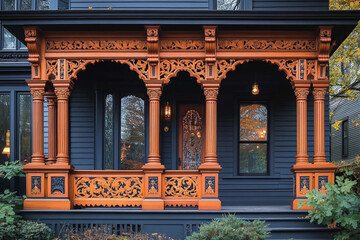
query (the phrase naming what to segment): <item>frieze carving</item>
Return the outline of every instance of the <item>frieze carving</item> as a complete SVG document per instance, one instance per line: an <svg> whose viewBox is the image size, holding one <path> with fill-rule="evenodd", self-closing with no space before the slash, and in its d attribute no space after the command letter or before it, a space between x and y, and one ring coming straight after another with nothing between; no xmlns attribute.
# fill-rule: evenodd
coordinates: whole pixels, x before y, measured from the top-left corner
<svg viewBox="0 0 360 240"><path fill-rule="evenodd" d="M55 91L54 91L58 99L65 99L65 100L69 98L71 92L68 88L65 88L61 89L55 89Z"/></svg>
<svg viewBox="0 0 360 240"><path fill-rule="evenodd" d="M65 194L65 177L51 177L51 194L58 195Z"/></svg>
<svg viewBox="0 0 360 240"><path fill-rule="evenodd" d="M36 194L41 194L41 177L39 176L32 176L31 179L31 194L38 195Z"/></svg>
<svg viewBox="0 0 360 240"><path fill-rule="evenodd" d="M160 95L161 97L162 92L161 88L149 88L147 89L147 93L148 95L150 100L160 100Z"/></svg>
<svg viewBox="0 0 360 240"><path fill-rule="evenodd" d="M218 40L218 50L256 50L262 50L260 51L269 50L296 50L305 51L316 50L316 40L248 40L245 39L241 40Z"/></svg>
<svg viewBox="0 0 360 240"><path fill-rule="evenodd" d="M44 97L44 91L45 93L44 89L31 89L30 92L34 100L35 99L42 100Z"/></svg>
<svg viewBox="0 0 360 240"><path fill-rule="evenodd" d="M46 63L46 74L48 78L51 74L52 75L57 79L58 67L58 61L56 60L47 60Z"/></svg>
<svg viewBox="0 0 360 240"><path fill-rule="evenodd" d="M47 40L46 43L46 50L56 51L59 50L67 50L71 51L78 50L94 51L99 50L115 50L123 51L127 50L140 51L145 51L147 48L147 42L144 40L75 40L71 41L61 40Z"/></svg>
<svg viewBox="0 0 360 240"><path fill-rule="evenodd" d="M218 91L219 91L218 89L210 88L204 88L204 93L206 100L216 100L218 95Z"/></svg>
<svg viewBox="0 0 360 240"><path fill-rule="evenodd" d="M198 197L198 177L166 177L165 180L165 197L190 198L194 198Z"/></svg>
<svg viewBox="0 0 360 240"><path fill-rule="evenodd" d="M295 88L294 91L295 95L298 100L306 100L310 90L308 89L310 88Z"/></svg>
<svg viewBox="0 0 360 240"><path fill-rule="evenodd" d="M313 95L315 100L324 100L325 98L326 92L327 94L327 89L325 88L314 88L312 91Z"/></svg>
<svg viewBox="0 0 360 240"><path fill-rule="evenodd" d="M143 182L143 177L75 177L74 187L75 195L75 199L107 198L120 199L143 198L143 192L142 188Z"/></svg>
<svg viewBox="0 0 360 240"><path fill-rule="evenodd" d="M164 50L200 50L204 49L204 41L198 40L162 40L161 43L161 49Z"/></svg>
<svg viewBox="0 0 360 240"><path fill-rule="evenodd" d="M170 81L171 77L175 77L178 72L181 71L188 71L192 77L196 77L198 81L198 82L205 79L205 64L203 60L191 59L178 59L176 60L161 60L160 63L160 80L165 81L163 82L168 83Z"/></svg>

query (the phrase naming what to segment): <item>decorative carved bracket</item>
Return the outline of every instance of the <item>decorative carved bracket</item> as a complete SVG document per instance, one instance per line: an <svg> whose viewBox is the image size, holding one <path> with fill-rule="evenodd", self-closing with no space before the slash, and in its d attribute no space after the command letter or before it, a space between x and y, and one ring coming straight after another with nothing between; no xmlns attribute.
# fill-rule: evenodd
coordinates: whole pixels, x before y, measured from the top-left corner
<svg viewBox="0 0 360 240"><path fill-rule="evenodd" d="M198 83L199 83L203 80L205 80L205 64L204 60L192 59L178 59L176 60L161 60L160 63L160 80L162 80L166 85L170 80L171 78L176 76L179 71L185 71L189 72L191 76L196 78Z"/></svg>
<svg viewBox="0 0 360 240"><path fill-rule="evenodd" d="M210 80L214 80L215 78L215 73L214 75L215 70L216 54L216 30L217 26L204 26L205 44L205 51L206 71L206 79Z"/></svg>
<svg viewBox="0 0 360 240"><path fill-rule="evenodd" d="M25 42L26 40L29 55L28 60L31 63L32 67L32 72L31 70L32 75L32 79L40 79L40 52L41 52L39 36L40 35L40 31L37 27L31 26L26 26L25 28L24 26L25 36Z"/></svg>
<svg viewBox="0 0 360 240"><path fill-rule="evenodd" d="M146 75L150 80L158 80L159 75L158 73L159 49L159 32L160 26L156 25L157 26L146 26L147 33L148 51L148 56L147 61L149 62L150 66L150 76Z"/></svg>
<svg viewBox="0 0 360 240"><path fill-rule="evenodd" d="M332 27L330 26L320 26L319 29L318 46L319 44L318 53L318 72L317 79L320 80L327 80L326 72L326 68L327 68L330 55L331 43L331 39Z"/></svg>

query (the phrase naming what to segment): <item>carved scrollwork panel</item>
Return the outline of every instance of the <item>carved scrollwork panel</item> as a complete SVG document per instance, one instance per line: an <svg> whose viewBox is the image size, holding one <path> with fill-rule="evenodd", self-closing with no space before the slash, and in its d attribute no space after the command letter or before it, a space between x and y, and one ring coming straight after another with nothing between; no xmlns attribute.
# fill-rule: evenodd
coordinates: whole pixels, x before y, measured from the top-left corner
<svg viewBox="0 0 360 240"><path fill-rule="evenodd" d="M58 67L58 61L56 60L47 60L46 63L46 74L48 78L51 74L52 75L57 79Z"/></svg>
<svg viewBox="0 0 360 240"><path fill-rule="evenodd" d="M74 187L75 195L75 199L110 198L118 199L143 198L143 177L75 177Z"/></svg>
<svg viewBox="0 0 360 240"><path fill-rule="evenodd" d="M166 177L165 180L165 197L187 198L194 198L198 197L198 177L193 176L195 177Z"/></svg>
<svg viewBox="0 0 360 240"><path fill-rule="evenodd" d="M225 78L227 73L230 71L233 71L238 64L241 64L245 62L245 61L246 60L225 59L227 60L223 60L217 61L216 70L217 70L216 74L216 78L217 80L221 80Z"/></svg>
<svg viewBox="0 0 360 240"><path fill-rule="evenodd" d="M46 40L46 50L53 51L58 51L63 50L74 51L78 50L87 51L107 50L120 51L125 51L129 50L136 51L143 51L147 50L147 42L144 40Z"/></svg>
<svg viewBox="0 0 360 240"><path fill-rule="evenodd" d="M179 59L175 60L161 60L160 63L160 79L166 83L168 83L169 82L171 77L175 77L178 72L181 71L188 71L192 77L196 77L198 81L198 82L205 79L205 63L203 60L191 59Z"/></svg>
<svg viewBox="0 0 360 240"><path fill-rule="evenodd" d="M161 43L161 49L164 50L200 50L204 49L204 41L198 40L162 40Z"/></svg>
<svg viewBox="0 0 360 240"><path fill-rule="evenodd" d="M286 51L291 50L308 51L312 51L316 50L316 40L251 40L247 39L235 40L229 39L231 40L218 40L218 50L246 51L251 50L269 51L274 50L284 50Z"/></svg>

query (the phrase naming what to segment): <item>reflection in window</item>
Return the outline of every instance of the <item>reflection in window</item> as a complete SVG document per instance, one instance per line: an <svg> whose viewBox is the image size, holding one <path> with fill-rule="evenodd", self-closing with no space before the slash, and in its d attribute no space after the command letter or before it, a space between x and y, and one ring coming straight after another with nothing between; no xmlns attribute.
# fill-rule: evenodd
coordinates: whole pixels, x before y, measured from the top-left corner
<svg viewBox="0 0 360 240"><path fill-rule="evenodd" d="M50 0L39 0L39 10L49 10L50 8Z"/></svg>
<svg viewBox="0 0 360 240"><path fill-rule="evenodd" d="M3 4L2 10L7 11L15 10L16 8L16 0L2 0Z"/></svg>
<svg viewBox="0 0 360 240"><path fill-rule="evenodd" d="M10 157L10 95L8 94L0 94L0 114L1 112L0 121L0 164L2 164L6 161L9 161Z"/></svg>
<svg viewBox="0 0 360 240"><path fill-rule="evenodd" d="M18 123L18 157L20 161L25 161L30 162L31 158L31 103L32 103L31 99L31 95L27 94L20 94L18 97L19 104L18 113L19 120Z"/></svg>
<svg viewBox="0 0 360 240"><path fill-rule="evenodd" d="M240 104L240 116L239 149L239 171L240 175L262 175L267 174L267 167L268 135L267 137L268 128L267 124L268 120L268 115L266 106L261 104Z"/></svg>
<svg viewBox="0 0 360 240"><path fill-rule="evenodd" d="M241 10L243 2L243 0L217 0L217 10Z"/></svg>
<svg viewBox="0 0 360 240"><path fill-rule="evenodd" d="M21 0L20 5L20 9L23 10L31 10L32 8L32 0Z"/></svg>
<svg viewBox="0 0 360 240"><path fill-rule="evenodd" d="M3 28L4 30L4 43L3 48L6 49L16 49L16 40L15 36L12 35L7 29Z"/></svg>
<svg viewBox="0 0 360 240"><path fill-rule="evenodd" d="M121 154L120 158L121 162L121 169L131 170L140 169L144 163L145 155L145 125L144 104L144 100L138 97L132 96L128 96L121 99Z"/></svg>
<svg viewBox="0 0 360 240"><path fill-rule="evenodd" d="M109 169L113 169L114 161L114 154L113 156L114 148L113 140L114 138L114 133L113 129L114 121L113 114L114 110L113 103L113 95L109 94L107 94L105 100L105 108L104 129L104 169L108 170Z"/></svg>

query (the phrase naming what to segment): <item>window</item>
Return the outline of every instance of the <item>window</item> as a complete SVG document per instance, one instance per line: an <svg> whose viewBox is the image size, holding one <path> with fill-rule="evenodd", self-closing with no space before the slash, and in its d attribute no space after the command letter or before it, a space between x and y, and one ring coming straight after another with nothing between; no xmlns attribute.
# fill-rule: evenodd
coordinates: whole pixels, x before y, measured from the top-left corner
<svg viewBox="0 0 360 240"><path fill-rule="evenodd" d="M348 133L349 135L348 128L348 121L347 119L342 121L342 157L347 157L348 155L349 146Z"/></svg>
<svg viewBox="0 0 360 240"><path fill-rule="evenodd" d="M50 8L50 0L0 0L2 1L2 5L0 10L4 11L27 10L49 10ZM2 28L0 39L1 45L0 43L0 48L5 51L10 50L26 50L26 46L16 39L8 30L1 26L0 27L0 31Z"/></svg>
<svg viewBox="0 0 360 240"><path fill-rule="evenodd" d="M252 0L217 0L217 10L251 10L250 6L252 5Z"/></svg>
<svg viewBox="0 0 360 240"><path fill-rule="evenodd" d="M145 160L145 122L144 101L142 98L131 95L125 96L120 96L120 94L106 94L104 98L103 135L103 168L108 170L112 169L135 170L141 169Z"/></svg>
<svg viewBox="0 0 360 240"><path fill-rule="evenodd" d="M31 95L26 92L19 92L12 90L8 92L0 92L0 111L1 115L0 120L0 165L7 161L12 161L17 160L30 162L31 158L31 110L32 104Z"/></svg>
<svg viewBox="0 0 360 240"><path fill-rule="evenodd" d="M268 147L268 114L267 107L262 104L240 104L239 111L240 116L239 147L239 175L266 175L268 172L268 163L267 159Z"/></svg>

